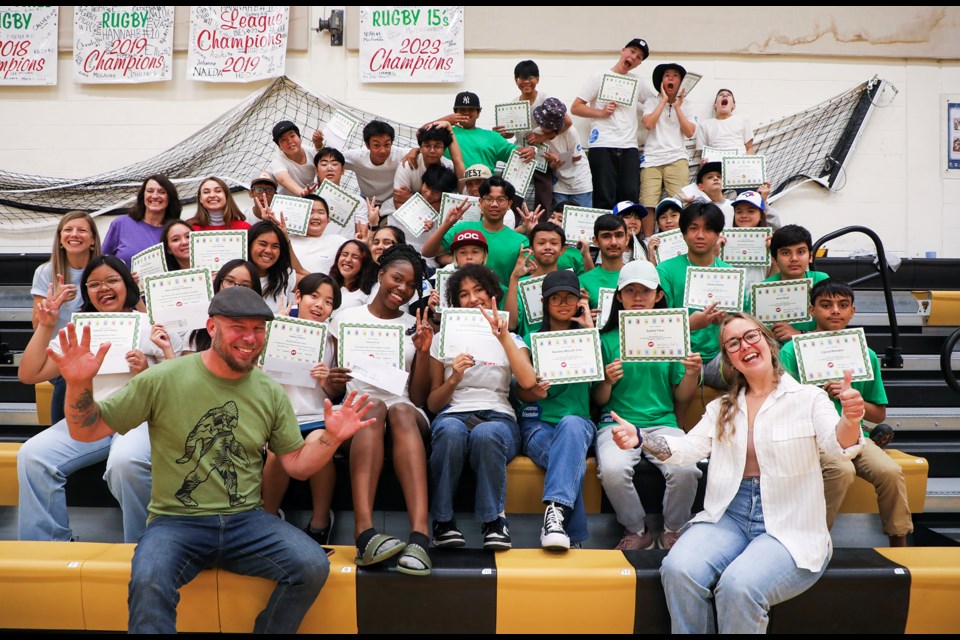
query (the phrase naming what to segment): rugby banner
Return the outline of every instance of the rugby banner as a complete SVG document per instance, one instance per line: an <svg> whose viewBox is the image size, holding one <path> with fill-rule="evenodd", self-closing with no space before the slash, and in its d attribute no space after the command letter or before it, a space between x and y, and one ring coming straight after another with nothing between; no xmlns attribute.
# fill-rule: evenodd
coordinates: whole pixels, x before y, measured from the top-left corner
<svg viewBox="0 0 960 640"><path fill-rule="evenodd" d="M58 21L58 6L39 7L33 6L8 6L0 8L0 85L55 85L57 81Z"/></svg>
<svg viewBox="0 0 960 640"><path fill-rule="evenodd" d="M174 6L76 6L74 11L74 80L84 84L111 83L115 84L166 81L172 78Z"/></svg>

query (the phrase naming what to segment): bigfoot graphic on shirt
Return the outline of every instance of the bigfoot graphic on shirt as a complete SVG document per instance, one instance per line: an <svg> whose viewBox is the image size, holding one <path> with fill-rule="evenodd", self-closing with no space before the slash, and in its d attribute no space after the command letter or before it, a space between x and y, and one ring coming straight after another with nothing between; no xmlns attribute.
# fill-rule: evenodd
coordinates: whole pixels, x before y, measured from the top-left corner
<svg viewBox="0 0 960 640"><path fill-rule="evenodd" d="M176 498L187 507L198 507L198 503L190 496L193 490L208 480L214 471L219 475L225 487L231 506L242 504L247 500L239 492L235 460L245 465L249 460L241 444L235 439L234 430L238 423L238 409L235 402L229 401L222 406L207 411L188 435L184 447L184 455L177 460L177 464L188 464L194 457L195 452L199 448L194 467L185 477L180 489L175 494Z"/></svg>

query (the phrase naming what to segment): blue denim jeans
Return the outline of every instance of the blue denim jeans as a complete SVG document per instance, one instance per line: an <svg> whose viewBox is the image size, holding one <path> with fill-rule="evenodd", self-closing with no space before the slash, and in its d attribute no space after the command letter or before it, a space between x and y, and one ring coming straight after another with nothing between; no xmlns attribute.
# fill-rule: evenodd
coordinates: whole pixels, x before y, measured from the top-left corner
<svg viewBox="0 0 960 640"><path fill-rule="evenodd" d="M19 484L18 539L23 540L48 541L69 541L72 537L68 516L65 491L67 477L79 469L107 460L105 478L112 493L119 503L123 513L124 542L135 543L146 526L147 512L151 491L151 474L149 433L145 423L122 436L118 434L88 443L77 441L71 437L65 421L60 421L31 438L20 449L17 456L17 469Z"/></svg>
<svg viewBox="0 0 960 640"><path fill-rule="evenodd" d="M573 509L570 519L566 526L567 533L573 542L582 542L588 538L587 520L583 500L583 484L586 468L586 455L595 437L596 428L592 422L582 417L570 415L561 419L556 425L538 419L527 419L519 423L524 453L546 472L542 502L554 502Z"/></svg>
<svg viewBox="0 0 960 640"><path fill-rule="evenodd" d="M257 633L296 633L303 618L319 594L329 574L329 563L323 548L296 527L260 509L230 515L192 516L156 516L149 523L135 550L129 587L129 633L175 633L179 589L192 580L204 569L217 567L242 575L257 576L278 582L264 610L257 617L253 631Z"/></svg>
<svg viewBox="0 0 960 640"><path fill-rule="evenodd" d="M431 515L434 520L446 522L454 518L453 501L461 476L464 464L468 461L476 476L475 518L483 523L493 521L505 509L506 489L506 465L520 452L519 426L512 416L491 410L462 413L446 412L436 416L431 428L432 443L429 464L431 479Z"/></svg>
<svg viewBox="0 0 960 640"><path fill-rule="evenodd" d="M555 209L561 204L589 208L593 206L593 191L576 194L563 194L554 192L553 199L552 208Z"/></svg>
<svg viewBox="0 0 960 640"><path fill-rule="evenodd" d="M664 560L660 572L672 625L672 633L708 633L761 634L767 631L770 607L795 597L813 586L824 572L832 554L830 549L819 572L799 569L787 549L765 531L759 477L742 480L738 492L718 523L696 523L688 527ZM714 601L716 608L716 625L714 621Z"/></svg>

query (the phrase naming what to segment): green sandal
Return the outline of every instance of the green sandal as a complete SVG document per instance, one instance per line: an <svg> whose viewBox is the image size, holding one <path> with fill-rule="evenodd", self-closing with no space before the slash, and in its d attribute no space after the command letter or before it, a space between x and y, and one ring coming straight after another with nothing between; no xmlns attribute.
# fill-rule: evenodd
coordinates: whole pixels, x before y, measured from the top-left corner
<svg viewBox="0 0 960 640"><path fill-rule="evenodd" d="M369 541L362 553L357 548L357 556L354 562L359 566L369 566L381 562L390 558L403 551L407 545L396 537L378 533Z"/></svg>
<svg viewBox="0 0 960 640"><path fill-rule="evenodd" d="M430 575L432 568L432 562L426 550L418 544L412 543L408 543L403 552L398 559L397 566L397 570L402 573L409 575L420 576L426 576Z"/></svg>

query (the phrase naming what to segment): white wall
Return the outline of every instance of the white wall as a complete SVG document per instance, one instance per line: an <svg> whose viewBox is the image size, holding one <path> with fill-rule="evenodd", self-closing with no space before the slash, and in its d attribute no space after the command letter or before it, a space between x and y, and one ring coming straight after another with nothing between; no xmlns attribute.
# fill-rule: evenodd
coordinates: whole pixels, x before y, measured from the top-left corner
<svg viewBox="0 0 960 640"><path fill-rule="evenodd" d="M875 75L892 82L900 91L888 106L876 109L834 194L812 185L802 186L776 203L782 219L808 226L815 238L844 225L861 224L877 230L890 253L916 257L931 249L941 256L960 257L960 217L951 214L960 203L960 180L945 178L942 166L944 131L942 123L943 95L960 96L960 62L949 60L771 55L657 55L657 34L645 32L654 54L638 71L647 79L656 63L674 61L705 76L688 101L688 113L707 118L716 89L729 86L736 93L739 111L756 125L793 113L841 93ZM113 169L149 157L188 136L267 83L219 85L185 80L186 53L175 53L173 81L148 85L107 86L74 84L69 54L61 52L57 87L0 88L0 168L21 173L79 177ZM486 107L516 96L511 70L519 59L534 58L541 68L541 89L570 104L588 74L614 64L621 43L612 43L609 53L572 54L525 51L521 42L513 52L467 52L465 65L466 79L461 85L360 84L357 54L344 47L330 47L328 33L310 33L308 52L289 54L287 75L301 84L354 106L402 122L417 124L451 111L453 96L464 88L478 93ZM50 239L47 233L0 238L0 250L49 250ZM865 238L850 236L830 244L833 253L868 248ZM331 7L312 7L310 25L327 16ZM605 12L616 21L616 9L597 9L599 29ZM481 116L480 126L492 125L492 108ZM578 119L577 125L585 134L587 123Z"/></svg>

